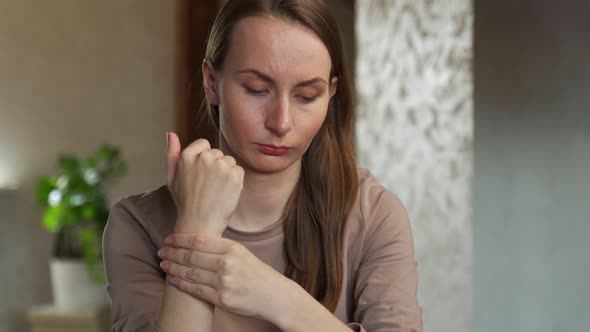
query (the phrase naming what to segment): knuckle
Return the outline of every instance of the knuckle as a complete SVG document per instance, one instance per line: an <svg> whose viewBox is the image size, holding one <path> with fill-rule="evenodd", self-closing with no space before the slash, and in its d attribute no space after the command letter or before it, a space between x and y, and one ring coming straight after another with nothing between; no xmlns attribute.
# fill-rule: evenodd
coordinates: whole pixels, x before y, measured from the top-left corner
<svg viewBox="0 0 590 332"><path fill-rule="evenodd" d="M227 289L231 288L231 276L227 275L220 275L219 280L219 284L223 289Z"/></svg>
<svg viewBox="0 0 590 332"><path fill-rule="evenodd" d="M225 290L221 290L219 293L219 303L224 307L231 307L232 303L232 295L230 291Z"/></svg>
<svg viewBox="0 0 590 332"><path fill-rule="evenodd" d="M210 150L204 150L199 153L197 157L198 159L207 160L210 158Z"/></svg>
<svg viewBox="0 0 590 332"><path fill-rule="evenodd" d="M189 250L185 250L183 254L183 258L185 262L190 263L192 263L192 252Z"/></svg>
<svg viewBox="0 0 590 332"><path fill-rule="evenodd" d="M195 141L196 145L200 146L202 148L206 149L210 149L210 144L208 140L201 138L200 138Z"/></svg>
<svg viewBox="0 0 590 332"><path fill-rule="evenodd" d="M233 166L232 169L232 174L234 179L236 180L240 180L241 176L240 166Z"/></svg>
<svg viewBox="0 0 590 332"><path fill-rule="evenodd" d="M204 290L199 285L195 285L194 287L193 285L193 293L198 297L202 298L204 295Z"/></svg>
<svg viewBox="0 0 590 332"><path fill-rule="evenodd" d="M188 279L194 282L196 282L200 280L200 273L195 269L190 269L187 276Z"/></svg>
<svg viewBox="0 0 590 332"><path fill-rule="evenodd" d="M226 271L231 269L234 265L233 253L228 254L230 255L226 254L224 260L225 261L224 266Z"/></svg>
<svg viewBox="0 0 590 332"><path fill-rule="evenodd" d="M207 143L208 143L208 140L207 140L203 138L200 138L195 141L195 142L200 144Z"/></svg>
<svg viewBox="0 0 590 332"><path fill-rule="evenodd" d="M191 248L197 249L200 248L204 240L202 235L200 234L193 234L190 239L190 244Z"/></svg>
<svg viewBox="0 0 590 332"><path fill-rule="evenodd" d="M224 166L228 166L229 169L236 165L236 161L234 157L227 155L221 159L221 161Z"/></svg>
<svg viewBox="0 0 590 332"><path fill-rule="evenodd" d="M225 255L218 258L218 267L223 270L227 269L229 266L229 258Z"/></svg>
<svg viewBox="0 0 590 332"><path fill-rule="evenodd" d="M244 174L245 173L243 168L241 166L237 166L237 165L235 166L237 175L241 178L243 178Z"/></svg>
<svg viewBox="0 0 590 332"><path fill-rule="evenodd" d="M210 162L214 162L221 158L223 155L223 154L220 150L216 149L210 149L202 153L207 161Z"/></svg>

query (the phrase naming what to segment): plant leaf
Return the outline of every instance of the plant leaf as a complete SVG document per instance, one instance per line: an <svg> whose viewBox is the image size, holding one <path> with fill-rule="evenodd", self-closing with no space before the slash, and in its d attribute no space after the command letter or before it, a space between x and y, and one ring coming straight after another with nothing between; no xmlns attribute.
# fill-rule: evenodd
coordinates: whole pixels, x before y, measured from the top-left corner
<svg viewBox="0 0 590 332"><path fill-rule="evenodd" d="M87 205L82 206L82 210L81 213L83 218L87 220L94 220L96 217L96 209L94 206L90 205L87 204Z"/></svg>
<svg viewBox="0 0 590 332"><path fill-rule="evenodd" d="M58 206L52 206L47 209L44 214L42 223L45 228L50 232L54 233L58 230L61 225L60 220L61 209L60 205L56 205Z"/></svg>
<svg viewBox="0 0 590 332"><path fill-rule="evenodd" d="M50 177L40 177L38 180L37 192L36 197L38 204L44 207L48 206L48 201L49 193L57 187L55 179Z"/></svg>
<svg viewBox="0 0 590 332"><path fill-rule="evenodd" d="M73 175L79 172L80 165L80 161L79 160L75 155L67 154L61 154L58 158L58 165L61 173L65 174L69 176Z"/></svg>

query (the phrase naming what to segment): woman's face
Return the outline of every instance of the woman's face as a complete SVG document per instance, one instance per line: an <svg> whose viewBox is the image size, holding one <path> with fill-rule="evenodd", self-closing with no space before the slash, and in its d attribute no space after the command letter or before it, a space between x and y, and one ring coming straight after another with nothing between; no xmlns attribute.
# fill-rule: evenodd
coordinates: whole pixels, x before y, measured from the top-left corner
<svg viewBox="0 0 590 332"><path fill-rule="evenodd" d="M301 158L321 126L326 116L330 97L336 92L336 79L329 81L331 62L329 52L319 37L311 30L297 23L266 16L254 16L242 19L234 26L227 54L221 70L217 72L207 63L203 63L204 82L208 97L217 101L219 107L222 147L226 153L233 155L246 170L268 173L281 171L300 163Z"/></svg>

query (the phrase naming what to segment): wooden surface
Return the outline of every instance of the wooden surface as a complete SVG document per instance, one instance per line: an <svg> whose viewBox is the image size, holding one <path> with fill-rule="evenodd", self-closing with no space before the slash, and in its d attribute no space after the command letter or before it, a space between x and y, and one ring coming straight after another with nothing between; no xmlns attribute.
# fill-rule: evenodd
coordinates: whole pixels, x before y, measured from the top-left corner
<svg viewBox="0 0 590 332"><path fill-rule="evenodd" d="M67 309L59 308L51 304L32 307L28 310L27 316L31 332L107 332L111 331L110 307L106 306L99 308L89 308Z"/></svg>

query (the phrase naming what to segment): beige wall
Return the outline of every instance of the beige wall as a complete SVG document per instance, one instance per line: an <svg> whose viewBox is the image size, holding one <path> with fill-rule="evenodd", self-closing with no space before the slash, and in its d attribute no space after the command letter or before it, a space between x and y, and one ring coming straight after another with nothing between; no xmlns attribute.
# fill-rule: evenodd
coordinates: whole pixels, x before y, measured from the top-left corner
<svg viewBox="0 0 590 332"><path fill-rule="evenodd" d="M0 0L0 182L18 182L19 190L0 194L1 220L0 261L2 265L0 276L0 331L26 331L24 311L28 306L52 301L48 267L52 238L40 226L41 211L33 201L37 176L54 173L56 156L59 152L90 153L101 143L107 142L120 146L130 171L123 181L110 188L111 202L130 193L145 191L163 183L165 138L164 131L173 129L174 110L175 10L173 1L149 0L101 1L77 0L36 1L32 0Z"/></svg>

